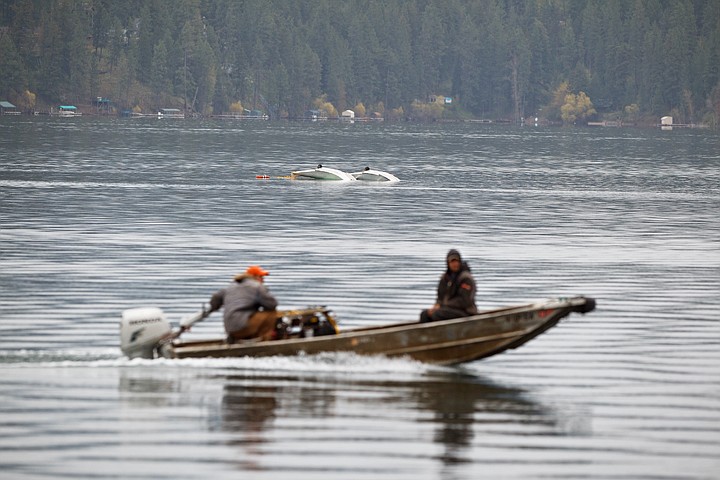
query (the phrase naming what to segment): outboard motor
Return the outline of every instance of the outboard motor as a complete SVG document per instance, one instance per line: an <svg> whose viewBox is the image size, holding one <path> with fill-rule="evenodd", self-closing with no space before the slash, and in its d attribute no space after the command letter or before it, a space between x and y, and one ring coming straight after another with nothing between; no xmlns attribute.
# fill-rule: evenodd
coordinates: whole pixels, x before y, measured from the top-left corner
<svg viewBox="0 0 720 480"><path fill-rule="evenodd" d="M152 359L155 355L155 351L162 339L169 338L172 334L172 329L163 312L160 308L152 307L130 309L123 311L120 327L120 333L121 349L125 355L131 359L136 358Z"/></svg>

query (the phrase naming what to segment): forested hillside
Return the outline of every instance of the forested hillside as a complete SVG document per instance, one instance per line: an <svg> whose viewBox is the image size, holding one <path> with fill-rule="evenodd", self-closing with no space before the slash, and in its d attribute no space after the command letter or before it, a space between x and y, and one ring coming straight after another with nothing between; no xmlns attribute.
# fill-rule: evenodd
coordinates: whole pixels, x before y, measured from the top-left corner
<svg viewBox="0 0 720 480"><path fill-rule="evenodd" d="M332 113L349 107L399 118L471 117L512 120L539 115L553 120L582 121L603 115L629 119L672 114L678 122L717 123L720 118L720 0L155 0L0 0L0 99L8 99L26 111L66 103L89 106L96 97L106 97L118 108L152 111L160 107L176 107L206 115L260 108L273 116L298 116L310 108L322 108Z"/></svg>

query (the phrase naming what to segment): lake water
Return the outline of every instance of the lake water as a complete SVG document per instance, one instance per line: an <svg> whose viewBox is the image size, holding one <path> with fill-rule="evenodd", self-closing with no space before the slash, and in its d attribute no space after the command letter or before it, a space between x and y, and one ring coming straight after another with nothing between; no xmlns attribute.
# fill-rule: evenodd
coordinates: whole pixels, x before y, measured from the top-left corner
<svg viewBox="0 0 720 480"><path fill-rule="evenodd" d="M479 478L718 479L720 470L720 135L700 130L566 129L459 124L441 125L298 123L82 118L0 117L0 479L104 478L133 479L475 479ZM449 248L458 248L474 270L480 308L524 303L541 298L577 295L595 296L599 309L585 316L574 314L522 348L457 368L436 367L411 361L338 355L294 358L126 361L118 348L118 321L124 308L159 305L173 322L198 310L211 294L252 263L272 271L267 283L284 308L323 304L333 307L344 329L413 319L431 302ZM293 181L279 177L320 163L353 172L369 165L401 177L396 186ZM189 340L223 334L217 313L186 335Z"/></svg>

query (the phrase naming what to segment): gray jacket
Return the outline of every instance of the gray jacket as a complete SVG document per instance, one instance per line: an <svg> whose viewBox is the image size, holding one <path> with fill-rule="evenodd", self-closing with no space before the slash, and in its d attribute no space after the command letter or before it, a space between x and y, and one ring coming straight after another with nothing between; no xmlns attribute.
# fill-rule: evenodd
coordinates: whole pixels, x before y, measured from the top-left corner
<svg viewBox="0 0 720 480"><path fill-rule="evenodd" d="M210 303L210 312L224 308L223 316L225 329L228 334L239 330L245 327L251 315L261 309L266 310L276 310L278 303L275 298L262 283L251 276L241 278L213 294Z"/></svg>

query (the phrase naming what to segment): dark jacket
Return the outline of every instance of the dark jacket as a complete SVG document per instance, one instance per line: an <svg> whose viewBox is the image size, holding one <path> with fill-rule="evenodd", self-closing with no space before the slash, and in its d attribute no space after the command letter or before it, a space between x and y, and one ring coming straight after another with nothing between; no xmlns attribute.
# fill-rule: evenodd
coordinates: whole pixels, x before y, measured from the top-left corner
<svg viewBox="0 0 720 480"><path fill-rule="evenodd" d="M276 310L278 303L275 298L262 283L251 276L242 276L225 288L220 290L213 294L210 303L210 311L215 311L224 306L223 318L226 332L231 333L239 330L245 327L250 316L258 310Z"/></svg>
<svg viewBox="0 0 720 480"><path fill-rule="evenodd" d="M475 303L476 285L468 264L463 261L460 271L455 274L448 268L445 273L441 276L437 289L437 296L436 303L443 307L447 307L463 311L469 315L473 315L477 313L477 308Z"/></svg>

